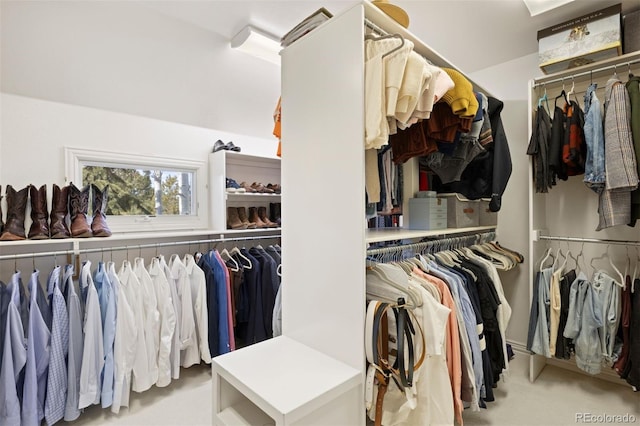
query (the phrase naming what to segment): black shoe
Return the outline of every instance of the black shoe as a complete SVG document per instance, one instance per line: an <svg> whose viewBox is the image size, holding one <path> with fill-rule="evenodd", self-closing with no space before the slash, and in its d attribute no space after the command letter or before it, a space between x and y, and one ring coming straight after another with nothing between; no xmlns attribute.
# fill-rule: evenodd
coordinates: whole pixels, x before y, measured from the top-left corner
<svg viewBox="0 0 640 426"><path fill-rule="evenodd" d="M224 149L236 152L241 152L241 147L236 146L232 143L234 142L228 142L224 147Z"/></svg>
<svg viewBox="0 0 640 426"><path fill-rule="evenodd" d="M214 153L221 150L226 149L225 146L225 145L221 140L217 140L214 145L213 148L212 152Z"/></svg>

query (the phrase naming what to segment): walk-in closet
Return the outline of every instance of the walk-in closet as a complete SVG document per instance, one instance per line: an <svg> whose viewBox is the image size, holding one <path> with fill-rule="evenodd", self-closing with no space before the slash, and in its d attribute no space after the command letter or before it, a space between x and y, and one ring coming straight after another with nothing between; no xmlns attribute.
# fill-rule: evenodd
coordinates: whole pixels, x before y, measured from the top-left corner
<svg viewBox="0 0 640 426"><path fill-rule="evenodd" d="M354 425L559 426L574 424L636 424L640 423L640 153L640 4L635 0L475 0L360 0L162 1L2 0L0 14L0 426Z"/></svg>

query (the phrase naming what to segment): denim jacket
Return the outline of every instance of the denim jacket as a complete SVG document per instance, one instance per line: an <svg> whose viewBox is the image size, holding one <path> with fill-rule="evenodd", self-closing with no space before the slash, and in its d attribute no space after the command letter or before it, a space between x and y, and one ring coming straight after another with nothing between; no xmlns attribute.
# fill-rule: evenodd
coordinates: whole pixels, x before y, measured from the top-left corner
<svg viewBox="0 0 640 426"><path fill-rule="evenodd" d="M596 193L600 193L605 185L605 165L604 142L604 134L600 102L596 94L597 84L593 83L587 88L584 98L585 117L584 126L584 133L587 146L587 154L584 179L585 184Z"/></svg>

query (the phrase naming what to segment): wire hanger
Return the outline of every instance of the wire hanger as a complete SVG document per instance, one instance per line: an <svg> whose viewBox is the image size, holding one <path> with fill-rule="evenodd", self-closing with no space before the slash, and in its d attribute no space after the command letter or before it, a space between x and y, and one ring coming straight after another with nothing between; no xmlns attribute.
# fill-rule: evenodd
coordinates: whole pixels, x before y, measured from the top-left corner
<svg viewBox="0 0 640 426"><path fill-rule="evenodd" d="M367 35L365 36L365 40L369 40L376 41L393 38L399 39L402 42L397 46L382 55L382 59L401 49L405 45L405 40L403 36L399 34L389 34L381 36Z"/></svg>

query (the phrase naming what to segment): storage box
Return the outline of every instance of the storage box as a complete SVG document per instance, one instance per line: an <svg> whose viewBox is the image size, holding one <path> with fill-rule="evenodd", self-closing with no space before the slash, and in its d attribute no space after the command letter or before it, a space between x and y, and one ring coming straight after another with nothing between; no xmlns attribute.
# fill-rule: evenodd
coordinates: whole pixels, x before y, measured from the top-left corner
<svg viewBox="0 0 640 426"><path fill-rule="evenodd" d="M621 5L617 4L613 6L567 21L545 29L538 31L539 57L539 66L545 74L553 73L618 56L622 54Z"/></svg>
<svg viewBox="0 0 640 426"><path fill-rule="evenodd" d="M439 197L447 201L447 228L461 228L479 226L479 208L480 200L469 200L460 194L454 193L449 194L439 194Z"/></svg>
<svg viewBox="0 0 640 426"><path fill-rule="evenodd" d="M484 198L479 200L480 201L479 206L479 226L497 226L497 212L492 212L489 207L489 203L492 200L488 198Z"/></svg>
<svg viewBox="0 0 640 426"><path fill-rule="evenodd" d="M426 230L445 229L447 226L447 202L438 198L411 198L409 201L409 219L408 228L414 230Z"/></svg>
<svg viewBox="0 0 640 426"><path fill-rule="evenodd" d="M626 14L623 19L623 29L624 33L623 40L623 51L625 54L637 51L640 51L640 9Z"/></svg>

